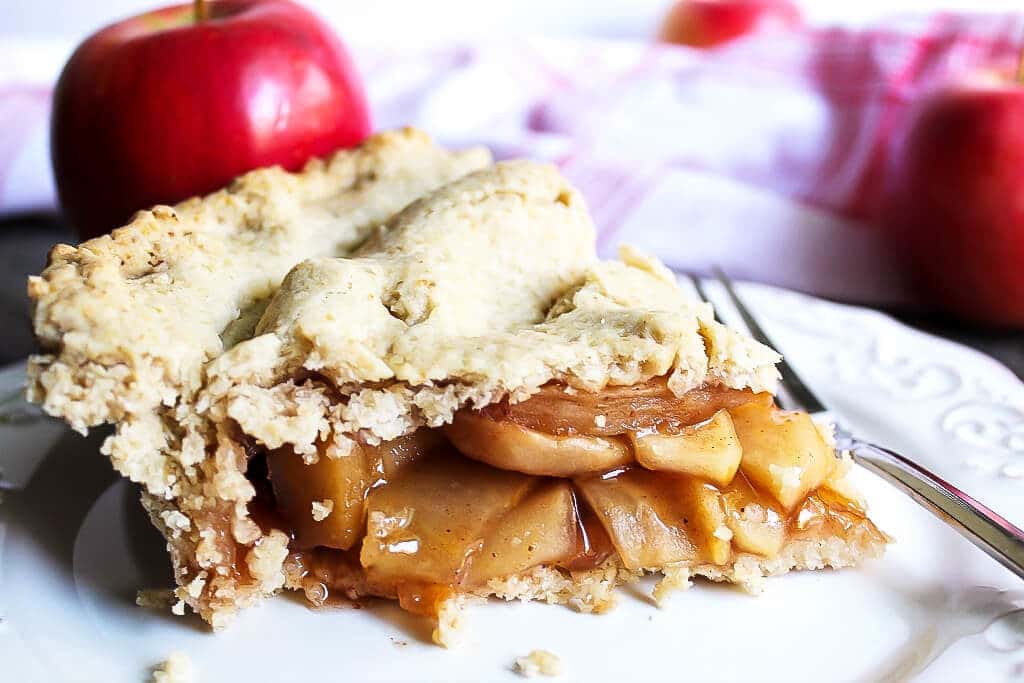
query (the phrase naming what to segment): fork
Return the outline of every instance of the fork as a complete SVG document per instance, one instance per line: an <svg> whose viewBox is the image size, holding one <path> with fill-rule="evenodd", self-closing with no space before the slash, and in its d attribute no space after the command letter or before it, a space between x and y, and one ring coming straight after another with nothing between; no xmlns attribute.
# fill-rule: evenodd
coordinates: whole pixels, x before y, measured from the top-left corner
<svg viewBox="0 0 1024 683"><path fill-rule="evenodd" d="M881 476L1020 578L1024 578L1024 532L1001 516L946 481L900 454L857 437L820 400L784 358L779 364L783 392L776 398L783 409L804 410L818 420L834 423L837 451L848 451L857 464ZM721 269L714 268L714 274L752 336L758 341L775 349L770 339L737 294L732 282ZM699 297L705 301L710 302L699 276L687 274Z"/></svg>

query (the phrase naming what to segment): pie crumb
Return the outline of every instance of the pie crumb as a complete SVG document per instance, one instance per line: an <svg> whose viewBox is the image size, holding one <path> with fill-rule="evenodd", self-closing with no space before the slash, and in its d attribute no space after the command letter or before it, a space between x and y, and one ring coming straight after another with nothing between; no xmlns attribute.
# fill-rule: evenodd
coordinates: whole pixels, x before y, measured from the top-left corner
<svg viewBox="0 0 1024 683"><path fill-rule="evenodd" d="M312 502L312 516L315 521L320 522L327 518L333 510L334 505L334 501L330 499L324 499L324 500Z"/></svg>
<svg viewBox="0 0 1024 683"><path fill-rule="evenodd" d="M599 415L595 415L594 420L595 426L599 428L604 428L607 424L607 420L606 416L602 414L597 414Z"/></svg>
<svg viewBox="0 0 1024 683"><path fill-rule="evenodd" d="M692 585L692 573L690 569L685 567L667 567L662 570L663 577L655 586L651 595L657 605L660 607L664 605L669 595L677 591L689 589Z"/></svg>
<svg viewBox="0 0 1024 683"><path fill-rule="evenodd" d="M439 610L435 627L432 633L432 641L446 648L451 648L458 644L461 638L464 619L464 606L471 600L463 595L455 595L442 603Z"/></svg>
<svg viewBox="0 0 1024 683"><path fill-rule="evenodd" d="M151 683L194 683L194 669L191 661L187 655L181 652L171 652L166 660L153 669Z"/></svg>
<svg viewBox="0 0 1024 683"><path fill-rule="evenodd" d="M545 650L533 650L527 656L517 658L514 667L516 672L525 677L534 677L540 675L551 677L558 676L562 673L562 667L560 659L554 654Z"/></svg>

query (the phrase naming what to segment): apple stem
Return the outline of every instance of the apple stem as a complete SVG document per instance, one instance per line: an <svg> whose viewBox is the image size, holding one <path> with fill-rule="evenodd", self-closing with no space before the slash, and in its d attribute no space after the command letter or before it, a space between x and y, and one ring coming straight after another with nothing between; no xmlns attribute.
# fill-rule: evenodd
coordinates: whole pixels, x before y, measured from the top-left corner
<svg viewBox="0 0 1024 683"><path fill-rule="evenodd" d="M194 22L199 23L205 21L208 17L208 9L204 0L193 0L193 6Z"/></svg>

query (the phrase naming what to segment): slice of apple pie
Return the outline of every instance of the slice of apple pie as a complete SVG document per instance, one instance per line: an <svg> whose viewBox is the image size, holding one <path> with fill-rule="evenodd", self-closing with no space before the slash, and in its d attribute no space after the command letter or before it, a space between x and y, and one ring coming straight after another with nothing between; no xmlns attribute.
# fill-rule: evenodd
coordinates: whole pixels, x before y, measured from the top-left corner
<svg viewBox="0 0 1024 683"><path fill-rule="evenodd" d="M58 246L41 276L30 280L37 336L46 352L30 362L31 397L81 431L107 421L117 427L102 447L120 473L143 486L142 502L167 541L178 584L176 597L218 628L237 610L284 587L303 590L313 604L378 595L440 622L435 637L444 642L460 601L475 596L546 600L596 612L613 604L615 586L653 571L664 575L655 597L698 576L756 588L765 576L797 569L846 566L880 553L887 542L845 480L850 461L836 455L827 426L773 406L777 353L716 322L709 307L690 298L661 264L625 248L616 262L596 259L593 227L580 196L551 166L521 161L493 164L485 151L448 152L409 130L375 136L360 148L289 174L273 169L249 173L222 193L138 214L130 225L76 247Z"/></svg>

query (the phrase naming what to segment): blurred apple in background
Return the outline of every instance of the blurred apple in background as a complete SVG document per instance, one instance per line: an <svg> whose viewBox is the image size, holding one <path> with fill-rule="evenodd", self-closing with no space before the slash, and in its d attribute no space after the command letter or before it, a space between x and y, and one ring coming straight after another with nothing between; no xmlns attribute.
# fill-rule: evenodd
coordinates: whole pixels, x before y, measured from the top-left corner
<svg viewBox="0 0 1024 683"><path fill-rule="evenodd" d="M1009 75L981 74L976 82L955 85L926 97L911 114L903 146L898 150L884 216L885 228L924 302L966 319L1001 326L1024 327L1024 85Z"/></svg>
<svg viewBox="0 0 1024 683"><path fill-rule="evenodd" d="M238 174L257 167L277 164L294 171L309 159L361 142L372 130L362 83L345 49L331 29L309 11L287 0L225 0L166 8L122 21L95 33L77 49L62 72L54 95L51 153L62 211L83 239L109 231L127 221L135 211L159 203L171 203L224 186Z"/></svg>
<svg viewBox="0 0 1024 683"><path fill-rule="evenodd" d="M750 33L777 30L790 30L802 24L801 12L794 4L785 0L677 0L671 8L663 24L660 37L663 41L696 47L714 47Z"/></svg>

